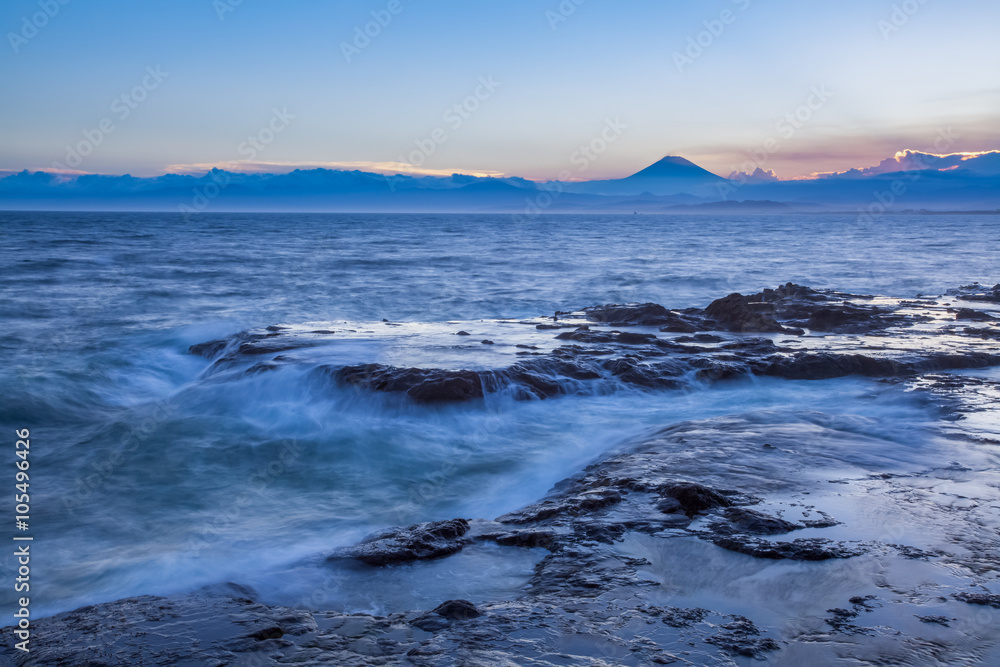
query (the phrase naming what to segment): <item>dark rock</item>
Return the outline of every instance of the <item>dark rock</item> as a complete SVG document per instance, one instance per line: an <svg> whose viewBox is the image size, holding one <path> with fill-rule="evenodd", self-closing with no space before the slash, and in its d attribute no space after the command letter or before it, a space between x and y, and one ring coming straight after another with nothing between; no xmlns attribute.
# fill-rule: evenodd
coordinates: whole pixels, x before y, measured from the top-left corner
<svg viewBox="0 0 1000 667"><path fill-rule="evenodd" d="M483 379L478 373L471 371L455 371L436 369L402 369L374 364L344 367L334 371L335 378L341 383L384 392L405 392L410 398L419 403L436 403L465 401L483 397Z"/></svg>
<svg viewBox="0 0 1000 667"><path fill-rule="evenodd" d="M965 328L963 333L985 339L1000 339L1000 328L996 329L982 328Z"/></svg>
<svg viewBox="0 0 1000 667"><path fill-rule="evenodd" d="M940 615L914 615L917 619L924 623L934 624L938 624L946 627L950 627L950 622L955 619Z"/></svg>
<svg viewBox="0 0 1000 667"><path fill-rule="evenodd" d="M528 548L543 548L551 550L556 547L556 534L553 530L537 529L525 529L503 532L482 534L481 539L493 541L503 546L514 546Z"/></svg>
<svg viewBox="0 0 1000 667"><path fill-rule="evenodd" d="M662 609L655 609L660 616L663 623L671 627L678 628L689 627L704 620L711 613L709 610L700 608L692 608L688 609L675 607L669 607Z"/></svg>
<svg viewBox="0 0 1000 667"><path fill-rule="evenodd" d="M481 341L481 344L488 345L493 345L495 344L494 341L487 339L485 339Z"/></svg>
<svg viewBox="0 0 1000 667"><path fill-rule="evenodd" d="M614 343L626 345L637 345L654 344L659 340L655 335L630 332L618 332L592 331L588 329L578 329L571 332L564 332L555 337L560 340L571 340L589 343Z"/></svg>
<svg viewBox="0 0 1000 667"><path fill-rule="evenodd" d="M227 348L231 344L231 339L220 339L192 345L188 348L189 354L205 357L210 359L214 358L221 352Z"/></svg>
<svg viewBox="0 0 1000 667"><path fill-rule="evenodd" d="M448 600L437 607L431 612L452 620L466 620L478 617L482 615L475 606L474 604L466 600L459 599L457 600Z"/></svg>
<svg viewBox="0 0 1000 667"><path fill-rule="evenodd" d="M682 343L721 343L726 341L728 339L712 334L702 333L692 336L685 336L675 339L675 342Z"/></svg>
<svg viewBox="0 0 1000 667"><path fill-rule="evenodd" d="M690 516L708 509L719 507L728 507L733 505L733 501L712 488L693 482L671 482L658 487L657 491L661 497L675 501L680 511ZM664 507L673 507L669 502Z"/></svg>
<svg viewBox="0 0 1000 667"><path fill-rule="evenodd" d="M987 606L1000 609L1000 595L976 592L961 592L952 596L956 599L971 604Z"/></svg>
<svg viewBox="0 0 1000 667"><path fill-rule="evenodd" d="M619 490L608 488L598 488L555 499L549 499L523 509L503 515L496 520L502 523L511 523L516 524L537 522L555 517L574 516L591 512L621 502L623 497Z"/></svg>
<svg viewBox="0 0 1000 667"><path fill-rule="evenodd" d="M724 329L735 332L783 333L792 331L779 324L773 314L773 307L769 307L763 302L750 303L745 296L738 293L734 293L712 302L705 310L705 314L720 324Z"/></svg>
<svg viewBox="0 0 1000 667"><path fill-rule="evenodd" d="M340 549L330 556L331 560L353 558L372 566L381 566L404 562L442 558L459 552L469 541L461 539L469 529L469 524L464 518L452 520L417 524L402 528L391 529L369 537L352 547Z"/></svg>
<svg viewBox="0 0 1000 667"><path fill-rule="evenodd" d="M995 285L991 288L975 283L953 290L949 290L948 294L953 295L957 295L959 299L964 300L996 303L1000 303L1000 284Z"/></svg>
<svg viewBox="0 0 1000 667"><path fill-rule="evenodd" d="M655 326L668 325L674 322L678 317L660 305L653 303L626 305L612 304L592 307L584 309L587 319L616 326Z"/></svg>
<svg viewBox="0 0 1000 667"><path fill-rule="evenodd" d="M860 307L851 305L826 306L814 311L804 325L811 330L834 333L849 334L864 334L880 330L894 324L902 324L907 322L907 318L900 316L893 316L887 315L888 311L871 307Z"/></svg>
<svg viewBox="0 0 1000 667"><path fill-rule="evenodd" d="M279 626L271 626L255 632L251 633L250 637L258 641L262 641L270 639L278 639L284 636L284 632Z"/></svg>
<svg viewBox="0 0 1000 667"><path fill-rule="evenodd" d="M724 511L725 517L738 529L744 532L760 535L773 535L787 533L804 527L786 520L743 507L731 507Z"/></svg>
<svg viewBox="0 0 1000 667"><path fill-rule="evenodd" d="M789 542L772 542L741 536L718 536L711 539L716 545L726 549L759 558L780 560L784 559L791 560L814 561L833 559L849 558L863 553L858 549L849 547L823 539L799 539Z"/></svg>
<svg viewBox="0 0 1000 667"><path fill-rule="evenodd" d="M468 332L463 330L458 332L454 335L463 336L468 336L472 335Z"/></svg>
<svg viewBox="0 0 1000 667"><path fill-rule="evenodd" d="M956 320L988 321L995 319L992 315L984 312L965 308L961 308L956 312L955 317Z"/></svg>
<svg viewBox="0 0 1000 667"><path fill-rule="evenodd" d="M741 616L735 616L733 621L720 626L721 632L713 636L706 638L706 642L717 646L731 655L741 656L760 660L765 659L767 653L780 649L780 645L773 639L760 637L761 631L748 619Z"/></svg>

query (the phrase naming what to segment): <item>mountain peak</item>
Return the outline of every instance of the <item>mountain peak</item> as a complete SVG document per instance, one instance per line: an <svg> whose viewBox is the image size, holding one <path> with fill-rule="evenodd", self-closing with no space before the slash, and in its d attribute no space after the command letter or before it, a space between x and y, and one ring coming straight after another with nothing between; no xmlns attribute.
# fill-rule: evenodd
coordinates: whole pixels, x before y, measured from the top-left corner
<svg viewBox="0 0 1000 667"><path fill-rule="evenodd" d="M716 179L720 178L683 157L668 155L651 165L628 177L629 179L640 178L676 178L699 179Z"/></svg>

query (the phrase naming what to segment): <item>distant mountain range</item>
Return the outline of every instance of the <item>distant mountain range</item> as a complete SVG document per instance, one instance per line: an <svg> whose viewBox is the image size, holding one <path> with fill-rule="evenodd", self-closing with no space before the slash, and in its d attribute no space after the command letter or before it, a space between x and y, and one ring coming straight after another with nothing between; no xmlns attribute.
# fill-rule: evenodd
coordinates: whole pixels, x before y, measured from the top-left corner
<svg viewBox="0 0 1000 667"><path fill-rule="evenodd" d="M134 210L173 211L188 216L208 211L501 212L532 218L544 213L587 212L610 213L646 213L847 211L876 214L906 210L951 211L1000 210L1000 151L971 154L933 155L907 150L870 168L822 175L804 180L783 181L740 173L723 179L683 158L670 155L625 178L582 182L536 182L520 178L488 178L455 174L448 177L375 174L356 170L301 169L279 174L243 174L215 169L200 176L171 174L155 177L85 175L68 177L53 173L24 171L0 178L0 210Z"/></svg>

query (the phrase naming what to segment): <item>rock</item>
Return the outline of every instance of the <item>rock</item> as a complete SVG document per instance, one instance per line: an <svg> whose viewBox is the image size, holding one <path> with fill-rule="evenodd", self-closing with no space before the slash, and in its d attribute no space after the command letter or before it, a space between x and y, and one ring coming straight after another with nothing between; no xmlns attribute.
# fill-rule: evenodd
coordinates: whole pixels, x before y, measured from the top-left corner
<svg viewBox="0 0 1000 667"><path fill-rule="evenodd" d="M542 548L553 550L556 546L556 535L555 531L543 529L524 529L518 530L482 534L480 539L493 541L503 546L513 546L529 548Z"/></svg>
<svg viewBox="0 0 1000 667"><path fill-rule="evenodd" d="M956 599L971 604L987 606L1000 609L1000 595L977 592L961 592L952 596Z"/></svg>
<svg viewBox="0 0 1000 667"><path fill-rule="evenodd" d="M810 561L849 558L863 553L858 549L853 548L824 539L797 539L790 542L769 542L759 539L740 536L718 536L711 539L717 546L758 558L781 560L780 559Z"/></svg>
<svg viewBox="0 0 1000 667"><path fill-rule="evenodd" d="M717 322L726 330L735 332L788 333L793 332L779 324L773 315L774 309L763 302L750 303L745 296L738 293L734 293L712 302L705 310L705 314Z"/></svg>
<svg viewBox="0 0 1000 667"><path fill-rule="evenodd" d="M459 552L470 541L461 539L469 529L469 522L463 519L416 524L403 528L390 529L369 537L352 547L340 549L329 556L327 560L337 560L345 558L353 558L372 566L381 566L405 562L442 558Z"/></svg>
<svg viewBox="0 0 1000 667"><path fill-rule="evenodd" d="M493 345L495 344L494 341L487 339L485 339L481 341L481 344L486 345Z"/></svg>
<svg viewBox="0 0 1000 667"><path fill-rule="evenodd" d="M760 535L773 535L787 533L804 527L786 520L743 507L730 507L724 511L724 515L734 527L743 532Z"/></svg>
<svg viewBox="0 0 1000 667"><path fill-rule="evenodd" d="M955 317L956 320L988 321L995 319L992 315L984 312L965 308L961 308L956 312Z"/></svg>
<svg viewBox="0 0 1000 667"><path fill-rule="evenodd" d="M188 350L190 354L205 357L211 359L215 358L218 354L227 348L231 344L231 339L219 339L197 344L191 345Z"/></svg>
<svg viewBox="0 0 1000 667"><path fill-rule="evenodd" d="M619 490L607 488L600 488L584 491L555 499L546 500L521 510L509 513L497 518L499 522L516 524L542 521L553 517L576 516L588 513L621 502L623 497Z"/></svg>
<svg viewBox="0 0 1000 667"><path fill-rule="evenodd" d="M458 332L454 335L461 336L469 336L471 335L469 332L462 330Z"/></svg>
<svg viewBox="0 0 1000 667"><path fill-rule="evenodd" d="M682 343L721 343L726 341L728 339L712 334L702 333L692 336L684 336L675 339L675 342Z"/></svg>
<svg viewBox="0 0 1000 667"><path fill-rule="evenodd" d="M962 331L967 334L985 339L1000 339L1000 328L996 329L982 328L966 328Z"/></svg>
<svg viewBox="0 0 1000 667"><path fill-rule="evenodd" d="M991 288L975 283L952 290L948 290L948 294L958 296L960 300L1000 303L1000 284L995 285Z"/></svg>
<svg viewBox="0 0 1000 667"><path fill-rule="evenodd" d="M615 326L655 326L668 325L675 321L677 317L661 305L653 303L625 305L613 304L592 307L584 309L587 319Z"/></svg>
<svg viewBox="0 0 1000 667"><path fill-rule="evenodd" d="M437 607L431 612L452 620L466 620L479 617L482 615L477 609L474 604L466 600L459 599L446 601Z"/></svg>
<svg viewBox="0 0 1000 667"><path fill-rule="evenodd" d="M955 619L940 615L914 615L917 619L924 623L934 624L938 624L946 627L950 627L950 622Z"/></svg>
<svg viewBox="0 0 1000 667"><path fill-rule="evenodd" d="M403 392L417 403L438 403L466 401L483 397L483 376L473 371L456 371L436 369L401 369L375 364L348 366L332 371L338 382L383 392Z"/></svg>
<svg viewBox="0 0 1000 667"><path fill-rule="evenodd" d="M906 317L887 315L888 311L870 307L861 307L850 305L840 305L820 308L814 311L803 324L811 330L834 333L849 334L862 334L874 332L895 324L902 324L906 322Z"/></svg>
<svg viewBox="0 0 1000 667"><path fill-rule="evenodd" d="M728 507L734 505L731 500L717 491L701 484L690 482L671 482L658 487L657 491L661 497L668 499L664 507L671 508L675 506L668 501L673 500L679 511L690 516L706 510L718 507ZM675 513L671 510L665 513Z"/></svg>

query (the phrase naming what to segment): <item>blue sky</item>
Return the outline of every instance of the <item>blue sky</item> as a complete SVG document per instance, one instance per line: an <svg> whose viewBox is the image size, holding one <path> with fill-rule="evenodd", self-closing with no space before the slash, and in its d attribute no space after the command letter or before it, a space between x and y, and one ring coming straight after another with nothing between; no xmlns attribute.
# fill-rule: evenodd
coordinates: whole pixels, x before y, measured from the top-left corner
<svg viewBox="0 0 1000 667"><path fill-rule="evenodd" d="M763 165L786 177L874 164L902 149L929 150L941 131L951 127L952 151L1000 149L1000 3L986 0L846 0L818 3L784 0L711 0L702 2L579 0L383 0L348 2L237 0L33 0L7 0L0 9L0 83L4 92L0 170L45 169L67 161L67 148L89 143L77 169L97 173L148 175L237 162L259 169L321 164L378 168L401 162L406 169L498 173L548 180L567 168L572 154L600 137L610 118L624 128L611 142L600 142L586 178L616 177L631 173L667 154L682 155L724 176L768 145ZM374 38L354 40L367 25Z"/></svg>

